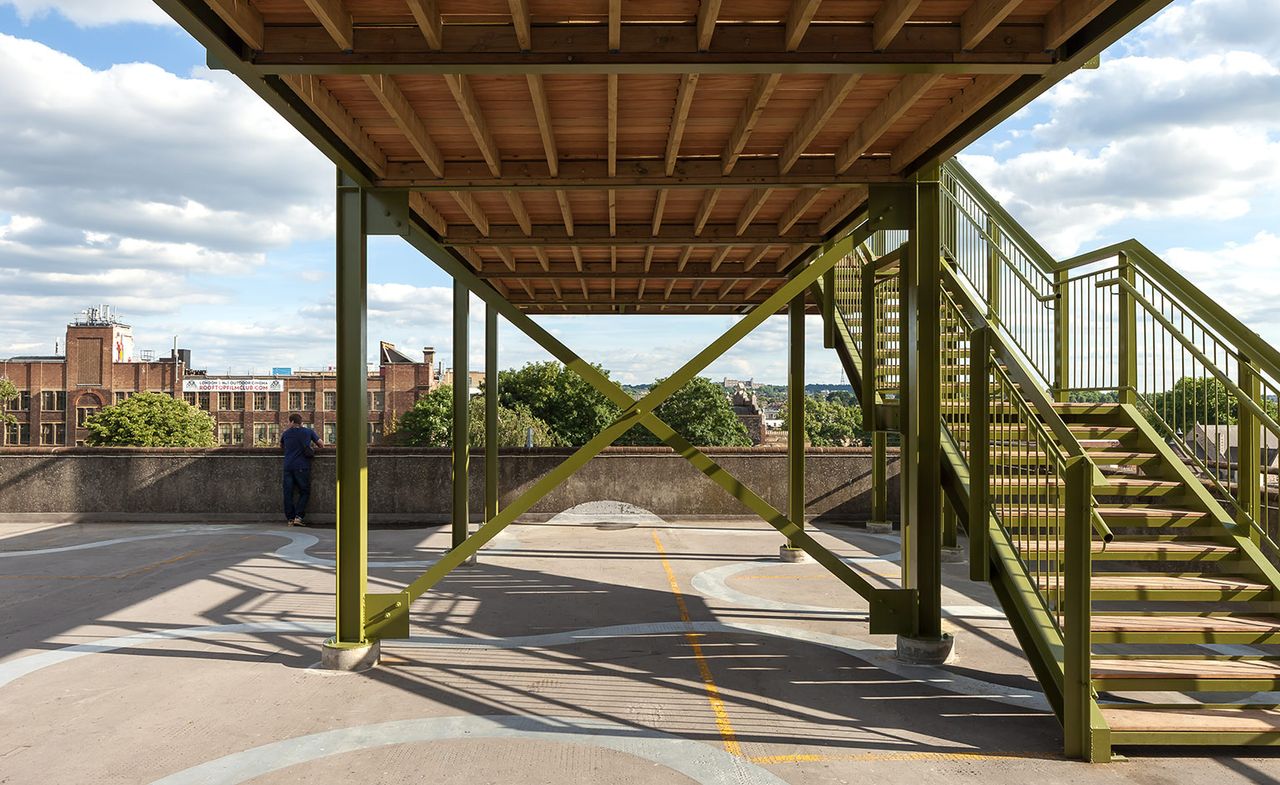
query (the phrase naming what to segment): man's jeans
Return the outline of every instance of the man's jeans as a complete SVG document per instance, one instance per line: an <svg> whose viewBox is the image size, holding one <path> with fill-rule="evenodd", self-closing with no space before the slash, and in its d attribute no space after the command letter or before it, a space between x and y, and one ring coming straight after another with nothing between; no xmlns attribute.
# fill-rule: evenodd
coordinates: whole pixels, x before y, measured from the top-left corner
<svg viewBox="0 0 1280 785"><path fill-rule="evenodd" d="M310 469L283 470L283 488L284 512L287 520L304 517L309 496L310 484ZM294 499L295 490L299 496L295 505Z"/></svg>

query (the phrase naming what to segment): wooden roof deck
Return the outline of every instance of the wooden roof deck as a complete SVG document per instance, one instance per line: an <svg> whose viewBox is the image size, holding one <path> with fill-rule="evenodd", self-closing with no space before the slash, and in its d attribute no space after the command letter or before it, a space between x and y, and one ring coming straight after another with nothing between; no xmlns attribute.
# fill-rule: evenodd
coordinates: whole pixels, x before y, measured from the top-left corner
<svg viewBox="0 0 1280 785"><path fill-rule="evenodd" d="M357 181L368 186L411 189L411 207L437 236L513 302L534 312L736 312L764 299L811 248L841 231L864 202L868 183L901 181L951 155L1164 6L1169 0L485 0L157 0L210 51L210 61L237 74Z"/></svg>

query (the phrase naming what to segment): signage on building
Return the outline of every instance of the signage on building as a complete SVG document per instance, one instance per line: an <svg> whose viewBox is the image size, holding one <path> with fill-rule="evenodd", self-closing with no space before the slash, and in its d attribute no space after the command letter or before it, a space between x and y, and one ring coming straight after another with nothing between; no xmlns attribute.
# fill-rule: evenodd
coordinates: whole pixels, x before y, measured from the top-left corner
<svg viewBox="0 0 1280 785"><path fill-rule="evenodd" d="M292 367L273 367L271 373L274 376L292 376Z"/></svg>
<svg viewBox="0 0 1280 785"><path fill-rule="evenodd" d="M216 392L284 392L284 381L280 379L242 379L220 378L206 378L204 379L184 379L183 384L183 392L211 393Z"/></svg>

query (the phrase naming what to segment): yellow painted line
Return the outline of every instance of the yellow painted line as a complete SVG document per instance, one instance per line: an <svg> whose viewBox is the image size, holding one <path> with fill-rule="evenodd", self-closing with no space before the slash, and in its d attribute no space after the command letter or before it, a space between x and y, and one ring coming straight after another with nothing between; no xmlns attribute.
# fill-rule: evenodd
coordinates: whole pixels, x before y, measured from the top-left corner
<svg viewBox="0 0 1280 785"><path fill-rule="evenodd" d="M732 577L735 580L789 580L793 581L814 580L827 580L835 577L828 573L818 575L801 576L783 575L740 575Z"/></svg>
<svg viewBox="0 0 1280 785"><path fill-rule="evenodd" d="M681 621L691 627L685 634L685 638L691 648L702 680L709 704L715 716L715 721L726 751L735 756L743 756L742 750L706 658L703 654L698 635L691 630L692 620L675 574L666 556L665 548L656 530L653 530L652 536L680 614Z"/></svg>
<svg viewBox="0 0 1280 785"><path fill-rule="evenodd" d="M1014 759L1065 760L1061 754L1042 752L968 752L960 751L950 752L928 751L880 751L876 752L836 754L790 754L749 757L751 763L764 765L790 763L829 762L919 761L933 760L950 761L1002 761Z"/></svg>

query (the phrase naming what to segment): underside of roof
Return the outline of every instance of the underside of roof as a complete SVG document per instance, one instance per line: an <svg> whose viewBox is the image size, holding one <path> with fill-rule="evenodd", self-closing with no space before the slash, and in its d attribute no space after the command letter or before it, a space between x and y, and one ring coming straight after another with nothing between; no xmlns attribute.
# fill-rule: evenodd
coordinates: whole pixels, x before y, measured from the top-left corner
<svg viewBox="0 0 1280 785"><path fill-rule="evenodd" d="M534 313L650 312L735 313L763 300L814 247L845 230L866 201L868 184L908 181L946 159L1164 6L1166 0L543 0L157 0L209 50L211 64L237 74L362 186L410 190L410 208L434 235L512 302Z"/></svg>

